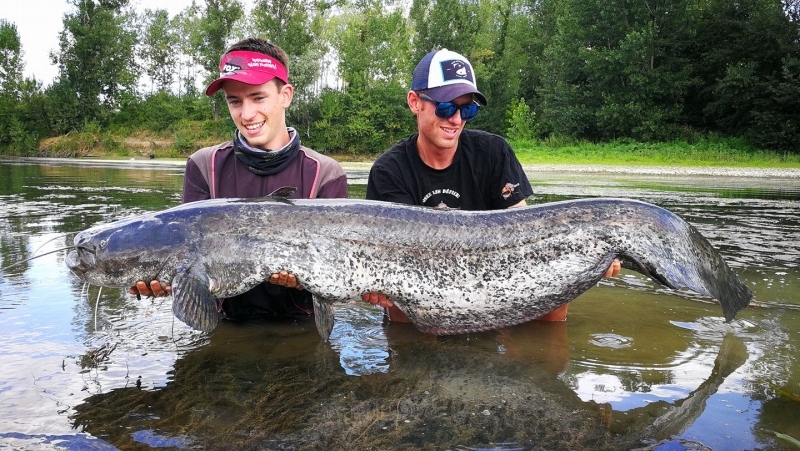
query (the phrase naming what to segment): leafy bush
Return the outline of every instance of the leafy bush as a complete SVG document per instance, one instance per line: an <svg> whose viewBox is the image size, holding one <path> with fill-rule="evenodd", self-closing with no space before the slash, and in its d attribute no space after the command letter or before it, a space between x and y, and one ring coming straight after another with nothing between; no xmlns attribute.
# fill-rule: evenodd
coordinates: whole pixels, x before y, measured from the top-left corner
<svg viewBox="0 0 800 451"><path fill-rule="evenodd" d="M533 113L523 97L511 103L506 114L506 121L507 125L506 132L507 139L518 140L528 140L533 139L536 135L535 113Z"/></svg>

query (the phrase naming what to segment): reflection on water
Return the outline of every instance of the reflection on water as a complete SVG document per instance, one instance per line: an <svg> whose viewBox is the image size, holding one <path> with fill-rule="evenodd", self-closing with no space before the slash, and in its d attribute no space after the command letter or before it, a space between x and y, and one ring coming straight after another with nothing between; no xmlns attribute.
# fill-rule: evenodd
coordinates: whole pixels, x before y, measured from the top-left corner
<svg viewBox="0 0 800 451"><path fill-rule="evenodd" d="M312 321L234 324L224 323L210 334L195 332L173 318L170 299L137 299L119 291L83 286L65 270L63 250L73 233L96 223L178 204L182 180L182 165L136 165L132 163L89 163L0 159L0 267L49 253L0 272L0 372L0 446L23 449L336 449L347 447L358 449L692 449L693 443L713 449L792 449L775 438L774 431L800 438L798 352L800 323L800 216L800 178L781 179L688 177L645 175L531 173L536 202L593 196L638 198L671 209L696 226L722 253L764 306L745 309L732 323L723 323L719 305L697 295L665 289L632 272L604 281L572 303L566 323L531 323L484 333L443 337L426 336L407 324L385 324L380 311L359 301L335 306L336 323L329 343L321 343ZM352 196L363 196L363 186L353 186ZM351 179L364 180L363 168Z"/></svg>

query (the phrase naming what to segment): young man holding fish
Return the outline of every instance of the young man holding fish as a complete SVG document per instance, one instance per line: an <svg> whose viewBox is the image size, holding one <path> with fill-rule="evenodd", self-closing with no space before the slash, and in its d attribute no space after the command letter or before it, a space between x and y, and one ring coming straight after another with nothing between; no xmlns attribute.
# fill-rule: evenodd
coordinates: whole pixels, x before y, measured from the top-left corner
<svg viewBox="0 0 800 451"><path fill-rule="evenodd" d="M344 198L348 196L346 175L340 165L332 159L301 145L297 131L287 126L285 113L293 98L293 88L288 79L288 56L281 48L263 39L249 38L232 45L220 59L220 76L207 87L206 93L209 97L221 89L224 93L231 118L236 126L233 140L196 151L188 160L186 166L182 202L189 202L214 198L249 198L262 197L288 186L297 188L296 192L286 195L291 198ZM271 276L270 283L262 283L244 294L221 301L220 308L227 318L240 319L259 317L289 317L310 315L313 310L310 293L301 289L293 275L283 272ZM140 281L130 290L131 294L161 296L170 291L170 286L162 287L158 281L147 283Z"/></svg>
<svg viewBox="0 0 800 451"><path fill-rule="evenodd" d="M442 208L454 208L468 210L493 210L523 206L533 191L521 165L507 141L500 136L482 131L465 129L466 123L475 118L481 107L487 104L486 97L478 91L472 66L467 59L458 53L443 49L426 54L414 69L411 88L407 95L407 104L417 119L419 132L400 141L377 158L370 171L366 195L368 199ZM408 322L407 318L384 295L373 293L362 296L364 301L387 308L387 315L392 321ZM566 305L540 319L551 320L564 320L567 309ZM620 270L620 262L616 258L604 277L614 277Z"/></svg>

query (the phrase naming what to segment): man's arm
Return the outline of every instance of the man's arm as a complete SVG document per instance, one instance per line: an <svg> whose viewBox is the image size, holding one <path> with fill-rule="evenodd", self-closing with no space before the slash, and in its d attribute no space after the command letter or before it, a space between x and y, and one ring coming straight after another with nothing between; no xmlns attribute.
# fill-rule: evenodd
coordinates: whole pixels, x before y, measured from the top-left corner
<svg viewBox="0 0 800 451"><path fill-rule="evenodd" d="M203 175L201 170L193 159L190 158L186 163L182 196L182 203L186 203L201 200L211 199L210 189Z"/></svg>
<svg viewBox="0 0 800 451"><path fill-rule="evenodd" d="M400 203L410 205L415 205L414 199L399 175L386 168L386 167L373 164L369 174L366 193L366 199Z"/></svg>

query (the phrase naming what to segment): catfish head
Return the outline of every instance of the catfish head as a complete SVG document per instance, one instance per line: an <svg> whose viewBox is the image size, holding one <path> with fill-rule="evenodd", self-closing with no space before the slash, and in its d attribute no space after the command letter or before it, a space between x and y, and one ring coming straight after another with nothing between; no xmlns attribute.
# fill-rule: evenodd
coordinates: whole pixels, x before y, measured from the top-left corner
<svg viewBox="0 0 800 451"><path fill-rule="evenodd" d="M146 214L140 216L93 227L77 234L74 238L74 249L66 256L66 263L70 270L82 280L93 285L125 288L133 286L139 280L149 281L158 280L163 284L170 284L177 267L186 255L192 234L186 222L171 220L171 215Z"/></svg>

